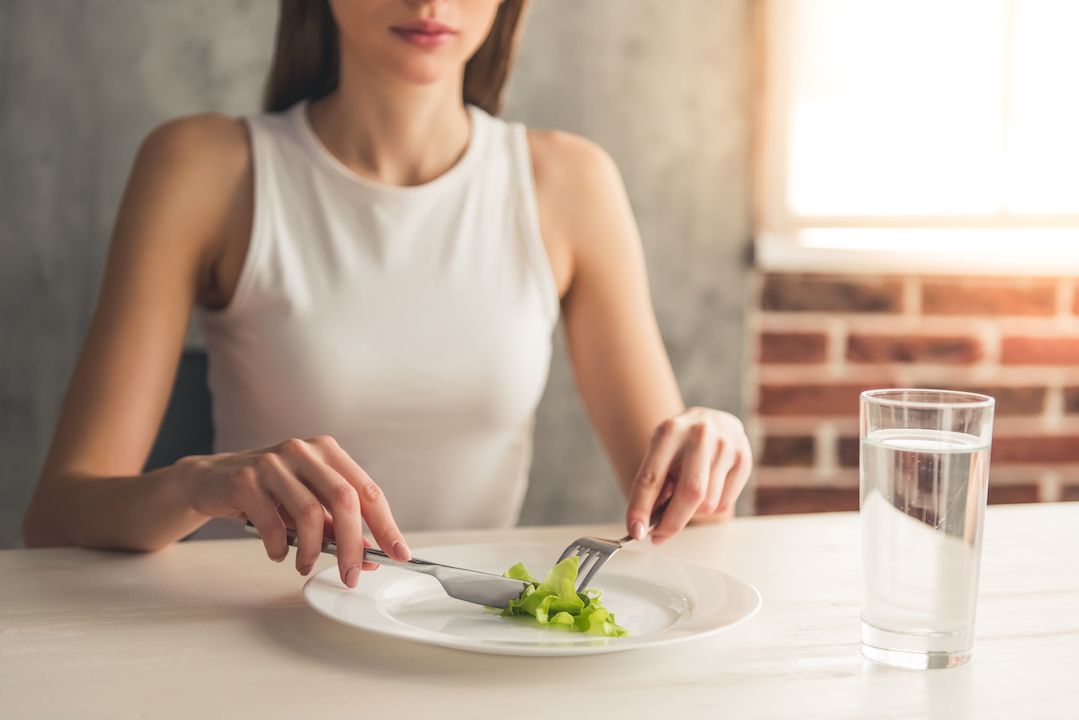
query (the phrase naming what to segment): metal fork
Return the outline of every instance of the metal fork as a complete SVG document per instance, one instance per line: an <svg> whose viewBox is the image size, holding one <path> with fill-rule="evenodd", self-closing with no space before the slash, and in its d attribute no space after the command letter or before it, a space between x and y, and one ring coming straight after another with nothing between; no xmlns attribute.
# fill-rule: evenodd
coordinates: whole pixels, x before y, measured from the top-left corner
<svg viewBox="0 0 1079 720"><path fill-rule="evenodd" d="M627 544L637 539L630 534L618 540L587 536L581 537L569 544L559 558L559 562L569 557L579 556L577 592L582 592L594 576L615 553ZM650 518L650 523L644 534L645 537L658 525L671 500L671 495L655 506Z"/></svg>

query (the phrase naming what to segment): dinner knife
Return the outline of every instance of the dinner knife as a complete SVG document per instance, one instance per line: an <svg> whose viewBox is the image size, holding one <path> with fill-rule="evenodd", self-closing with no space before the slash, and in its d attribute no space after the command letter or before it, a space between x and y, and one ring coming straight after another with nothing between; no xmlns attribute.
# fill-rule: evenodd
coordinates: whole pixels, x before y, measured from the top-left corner
<svg viewBox="0 0 1079 720"><path fill-rule="evenodd" d="M431 576L438 581L449 596L463 601L496 608L504 608L521 594L531 583L513 579L490 573L437 563L414 557L406 562L395 560L379 549L366 547L364 551L364 560L382 565L386 565ZM328 538L323 541L322 552L337 556L337 546L334 540ZM287 545L297 547L297 537L294 530L286 529ZM245 525L245 530L249 535L260 537L256 527L249 520Z"/></svg>

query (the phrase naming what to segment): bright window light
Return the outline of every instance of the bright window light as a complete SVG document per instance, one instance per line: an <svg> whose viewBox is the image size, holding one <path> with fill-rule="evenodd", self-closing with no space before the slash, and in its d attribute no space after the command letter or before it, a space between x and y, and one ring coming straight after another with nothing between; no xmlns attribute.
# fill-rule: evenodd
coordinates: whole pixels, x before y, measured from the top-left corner
<svg viewBox="0 0 1079 720"><path fill-rule="evenodd" d="M948 228L1000 226L1079 227L1079 91L1075 91L1079 62L1079 0L767 0L764 145L760 224L762 232L796 235L801 229L816 227L924 227L949 232Z"/></svg>
<svg viewBox="0 0 1079 720"><path fill-rule="evenodd" d="M1079 26L1079 3L1074 0L1021 0L1015 3L1013 15L1013 59L1011 65L1011 82L1012 88L1009 117L1006 210L1019 213L1079 213L1079 94L1076 76L1079 71L1079 43L1075 40Z"/></svg>
<svg viewBox="0 0 1079 720"><path fill-rule="evenodd" d="M1005 0L795 0L791 4L794 39L787 58L791 86L787 190L791 211L800 216L967 214L995 212L1002 204L1001 150L1003 130L1001 70L1005 51Z"/></svg>

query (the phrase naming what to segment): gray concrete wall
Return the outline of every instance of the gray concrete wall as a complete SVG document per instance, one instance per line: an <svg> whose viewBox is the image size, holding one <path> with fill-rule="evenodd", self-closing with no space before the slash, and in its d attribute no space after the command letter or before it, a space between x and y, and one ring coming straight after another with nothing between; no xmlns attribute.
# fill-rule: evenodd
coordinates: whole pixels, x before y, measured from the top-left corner
<svg viewBox="0 0 1079 720"><path fill-rule="evenodd" d="M254 110L269 58L276 4L268 0L0 0L0 548L18 544L18 523L40 467L68 377L92 311L114 214L135 149L149 128L169 117L206 109L237 113ZM536 0L505 113L530 125L562 128L588 136L607 148L621 167L642 231L660 324L688 402L737 409L740 403L742 301L748 228L748 0ZM623 503L578 403L566 362L558 357L538 420L536 461L523 523L541 523L618 518Z"/></svg>
<svg viewBox="0 0 1079 720"><path fill-rule="evenodd" d="M533 5L505 114L533 126L560 128L589 137L610 152L620 169L642 234L659 324L687 403L738 410L741 403L743 300L749 241L749 131L750 25L749 0L537 0ZM625 504L580 406L565 357L560 352L552 367L552 376L538 420L537 459L522 523L619 519Z"/></svg>

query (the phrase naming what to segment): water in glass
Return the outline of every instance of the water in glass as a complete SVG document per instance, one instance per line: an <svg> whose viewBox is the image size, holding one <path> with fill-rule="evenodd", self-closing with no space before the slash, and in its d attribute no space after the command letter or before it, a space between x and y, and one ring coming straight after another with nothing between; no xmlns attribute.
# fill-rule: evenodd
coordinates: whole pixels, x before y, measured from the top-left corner
<svg viewBox="0 0 1079 720"><path fill-rule="evenodd" d="M863 624L863 651L870 657L890 664L921 668L954 666L965 662L972 648L982 529L989 468L989 439L965 433L935 429L891 428L872 431L862 438L860 472L863 556L862 620Z"/></svg>

